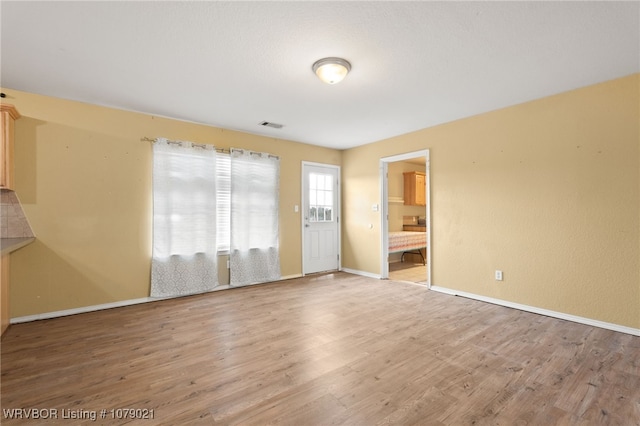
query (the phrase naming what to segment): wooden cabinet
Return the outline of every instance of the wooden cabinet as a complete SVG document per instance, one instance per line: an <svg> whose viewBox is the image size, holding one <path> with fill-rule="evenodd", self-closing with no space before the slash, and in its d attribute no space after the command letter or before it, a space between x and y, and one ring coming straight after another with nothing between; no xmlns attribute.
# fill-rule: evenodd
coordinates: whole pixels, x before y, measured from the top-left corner
<svg viewBox="0 0 640 426"><path fill-rule="evenodd" d="M403 173L404 177L404 205L425 206L426 204L426 175L424 172L415 171L411 172L407 172Z"/></svg>
<svg viewBox="0 0 640 426"><path fill-rule="evenodd" d="M10 254L5 254L1 256L0 267L0 320L1 330L0 334L4 334L5 330L8 328L10 320L9 307L9 276Z"/></svg>
<svg viewBox="0 0 640 426"><path fill-rule="evenodd" d="M14 139L14 123L20 116L13 105L5 104L0 104L0 190L14 190L14 168L13 161ZM9 252L1 255L0 266L0 334L3 334L8 327L10 319L9 308L9 276L10 256Z"/></svg>
<svg viewBox="0 0 640 426"><path fill-rule="evenodd" d="M0 111L1 130L0 141L0 189L14 189L13 172L14 126L14 121L21 117L13 105L5 104L0 104Z"/></svg>

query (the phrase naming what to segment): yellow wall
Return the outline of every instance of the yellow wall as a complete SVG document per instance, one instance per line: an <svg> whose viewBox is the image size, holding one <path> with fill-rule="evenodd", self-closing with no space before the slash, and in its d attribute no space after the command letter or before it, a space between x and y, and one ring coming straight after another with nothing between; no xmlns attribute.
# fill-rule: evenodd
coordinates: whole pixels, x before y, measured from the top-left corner
<svg viewBox="0 0 640 426"><path fill-rule="evenodd" d="M371 205L380 202L378 162L379 158L429 148L431 165L433 285L640 329L640 185L640 74L631 76L430 128L345 151L343 158L343 267L375 274L380 274L380 213L371 211ZM493 275L496 269L504 270L504 281L496 282Z"/></svg>
<svg viewBox="0 0 640 426"><path fill-rule="evenodd" d="M293 206L300 203L301 160L342 165L342 263L345 268L372 274L380 274L380 215L370 207L380 203L379 158L429 148L431 166L433 285L640 329L640 74L604 83L407 134L343 152L183 122L8 90L6 102L15 104L23 117L16 124L16 189L38 241L12 254L12 318L148 296L151 247L151 146L139 138L160 136L270 152L281 156L281 271L284 276L301 274L299 213L294 213ZM504 282L493 281L494 269L504 270Z"/></svg>
<svg viewBox="0 0 640 426"><path fill-rule="evenodd" d="M16 122L15 137L16 192L37 238L36 242L12 254L11 283L11 317L17 317L146 297L149 293L151 244L151 143L140 141L141 137L163 137L213 144L222 148L236 147L277 154L281 159L280 224L281 270L283 276L299 275L301 271L301 234L300 213L294 213L294 205L300 204L301 161L313 161L341 165L341 151L253 135L201 125L3 89L8 96L3 102L14 104L23 117Z"/></svg>

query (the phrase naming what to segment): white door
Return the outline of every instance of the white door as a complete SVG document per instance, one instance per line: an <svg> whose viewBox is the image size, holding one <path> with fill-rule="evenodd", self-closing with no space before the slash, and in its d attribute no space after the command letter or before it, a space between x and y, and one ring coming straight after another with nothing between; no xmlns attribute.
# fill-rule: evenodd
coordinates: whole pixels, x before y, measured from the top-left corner
<svg viewBox="0 0 640 426"><path fill-rule="evenodd" d="M303 250L303 275L319 272L339 269L339 168L335 166L303 162L302 202Z"/></svg>

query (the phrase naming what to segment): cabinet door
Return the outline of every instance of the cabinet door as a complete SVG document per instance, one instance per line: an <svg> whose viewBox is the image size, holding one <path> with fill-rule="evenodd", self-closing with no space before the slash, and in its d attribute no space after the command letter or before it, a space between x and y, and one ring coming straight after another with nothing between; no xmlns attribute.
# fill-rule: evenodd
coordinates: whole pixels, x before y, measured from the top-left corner
<svg viewBox="0 0 640 426"><path fill-rule="evenodd" d="M0 319L1 333L5 332L9 325L10 320L9 311L9 264L10 254L6 254L1 256L0 265Z"/></svg>
<svg viewBox="0 0 640 426"><path fill-rule="evenodd" d="M415 174L415 197L416 205L422 206L426 206L426 180L424 174Z"/></svg>
<svg viewBox="0 0 640 426"><path fill-rule="evenodd" d="M424 173L420 172L404 172L404 205L422 206L426 206L426 178Z"/></svg>
<svg viewBox="0 0 640 426"><path fill-rule="evenodd" d="M414 173L410 172L411 173L404 173L404 205L413 205L415 202L415 182Z"/></svg>
<svg viewBox="0 0 640 426"><path fill-rule="evenodd" d="M13 190L13 155L14 133L14 121L21 116L12 105L2 104L0 112L0 123L1 127L0 136L0 188Z"/></svg>

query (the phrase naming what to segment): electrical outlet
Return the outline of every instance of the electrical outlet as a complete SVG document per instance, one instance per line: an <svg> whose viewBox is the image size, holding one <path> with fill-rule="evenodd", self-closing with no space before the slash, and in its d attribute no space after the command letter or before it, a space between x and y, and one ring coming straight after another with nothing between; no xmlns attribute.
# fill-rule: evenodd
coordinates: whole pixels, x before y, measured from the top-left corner
<svg viewBox="0 0 640 426"><path fill-rule="evenodd" d="M503 279L503 271L499 270L496 270L495 273L495 280L498 281L502 281Z"/></svg>

